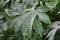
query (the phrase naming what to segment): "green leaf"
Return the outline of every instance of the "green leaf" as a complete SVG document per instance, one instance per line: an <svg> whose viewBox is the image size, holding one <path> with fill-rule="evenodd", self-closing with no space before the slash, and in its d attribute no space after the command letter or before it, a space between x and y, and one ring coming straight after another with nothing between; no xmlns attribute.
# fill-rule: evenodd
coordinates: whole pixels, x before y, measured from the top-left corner
<svg viewBox="0 0 60 40"><path fill-rule="evenodd" d="M29 4L30 6L31 4L33 8L36 4L36 2L38 2L38 0L37 0L23 0L23 2Z"/></svg>
<svg viewBox="0 0 60 40"><path fill-rule="evenodd" d="M32 4L38 0L23 0L23 2L27 2Z"/></svg>
<svg viewBox="0 0 60 40"><path fill-rule="evenodd" d="M54 22L48 26L52 28L54 28L48 33L47 38L48 36L48 40L54 40L54 37L58 29L60 29L60 21L55 21L57 22Z"/></svg>
<svg viewBox="0 0 60 40"><path fill-rule="evenodd" d="M42 24L38 18L35 18L33 26L33 28L36 32L39 36L40 34L40 37L42 37L43 29Z"/></svg>
<svg viewBox="0 0 60 40"><path fill-rule="evenodd" d="M57 6L55 5L57 5L59 0L52 0L54 1L46 2L45 1L46 6L52 9L53 8Z"/></svg>
<svg viewBox="0 0 60 40"><path fill-rule="evenodd" d="M36 40L36 36L34 36L29 40Z"/></svg>
<svg viewBox="0 0 60 40"><path fill-rule="evenodd" d="M11 17L23 14L23 11L27 8L25 8L23 3L18 3L16 2L11 9L5 9L6 14L10 16Z"/></svg>
<svg viewBox="0 0 60 40"><path fill-rule="evenodd" d="M41 0L47 2L51 0Z"/></svg>
<svg viewBox="0 0 60 40"><path fill-rule="evenodd" d="M17 40L22 40L23 39L22 35L23 37L21 29L21 25L26 18L29 14L30 13L26 13L13 19L12 22L14 25L15 32L17 37Z"/></svg>
<svg viewBox="0 0 60 40"><path fill-rule="evenodd" d="M31 37L32 27L34 19L35 19L36 13L32 12L28 12L24 14L19 17L16 17L16 19L13 19L13 21L15 24L14 29L15 27L15 32L18 33L19 29L20 30L22 31L23 39L26 40ZM19 34L17 34L17 35L18 35ZM27 37L29 38L26 38Z"/></svg>
<svg viewBox="0 0 60 40"><path fill-rule="evenodd" d="M53 39L55 34L57 30L57 28L56 28L52 30L51 30L47 36L48 38L49 36L48 40L55 40Z"/></svg>
<svg viewBox="0 0 60 40"><path fill-rule="evenodd" d="M21 27L21 25L26 18L26 17L30 15L30 13L26 13L22 15L12 19L12 23L14 24L15 32L17 32Z"/></svg>
<svg viewBox="0 0 60 40"><path fill-rule="evenodd" d="M16 40L23 40L23 36L21 30L22 29L18 30L16 34L17 38Z"/></svg>
<svg viewBox="0 0 60 40"><path fill-rule="evenodd" d="M16 3L18 2L15 3L13 8L14 8L19 11L22 12L27 8L25 7L24 3Z"/></svg>
<svg viewBox="0 0 60 40"><path fill-rule="evenodd" d="M51 10L47 7L45 6L40 6L39 8L38 6L36 10L40 12L46 12Z"/></svg>
<svg viewBox="0 0 60 40"><path fill-rule="evenodd" d="M0 26L1 30L4 31L2 30L6 31L8 29L7 24L8 23L2 23Z"/></svg>
<svg viewBox="0 0 60 40"><path fill-rule="evenodd" d="M4 16L0 15L0 19L4 18L2 17Z"/></svg>
<svg viewBox="0 0 60 40"><path fill-rule="evenodd" d="M22 14L23 13L15 9L9 9L11 10L5 9L6 14L11 17L19 15L20 15Z"/></svg>
<svg viewBox="0 0 60 40"><path fill-rule="evenodd" d="M50 19L47 14L43 13L38 13L38 16L41 21L47 24L50 24L51 23Z"/></svg>
<svg viewBox="0 0 60 40"><path fill-rule="evenodd" d="M23 36L28 37L26 38L30 38L32 35L31 36L32 32L32 27L36 14L32 14L34 13L31 14L28 16L27 17L23 22L21 28Z"/></svg>

